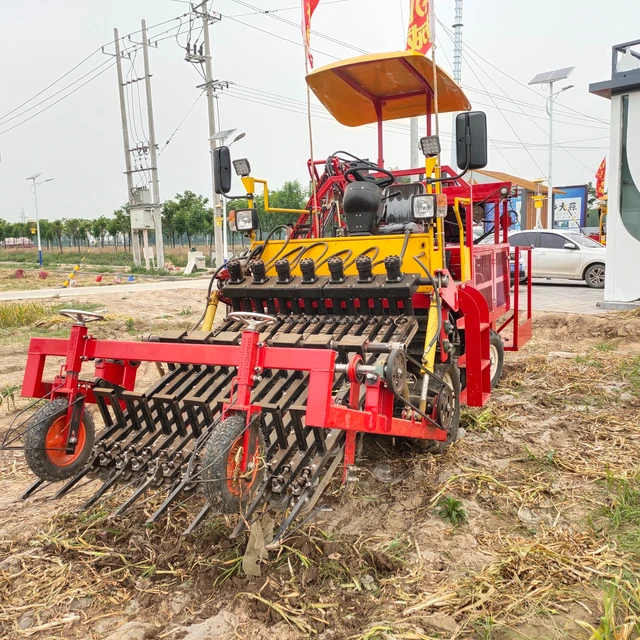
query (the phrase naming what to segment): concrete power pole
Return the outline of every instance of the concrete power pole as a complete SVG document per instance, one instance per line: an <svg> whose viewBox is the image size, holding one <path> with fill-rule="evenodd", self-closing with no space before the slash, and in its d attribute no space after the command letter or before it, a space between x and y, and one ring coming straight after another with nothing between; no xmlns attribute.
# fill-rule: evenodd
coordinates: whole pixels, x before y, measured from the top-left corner
<svg viewBox="0 0 640 640"><path fill-rule="evenodd" d="M146 21L141 20L142 31L145 83L148 121L151 182L152 190L151 215L154 223L157 260L156 264L158 269L164 268L164 256L162 222L157 163L157 152L153 111L151 88L151 76L149 66L149 57L148 53L149 43L147 34Z"/></svg>
<svg viewBox="0 0 640 640"><path fill-rule="evenodd" d="M114 29L114 39L120 106L123 137L123 143L125 155L125 161L129 206L131 212L135 206L133 187L133 174L126 107L123 76L121 60L120 43L118 29ZM131 228L131 242L133 255L134 265L141 266L140 250L138 236L138 231Z"/></svg>
<svg viewBox="0 0 640 640"><path fill-rule="evenodd" d="M453 26L454 30L454 49L453 66L454 80L457 84L461 84L462 54L462 29L463 25L462 21L463 13L463 0L455 0L455 21ZM456 162L456 135L455 128L456 114L452 114L452 137L451 160L451 165L455 170Z"/></svg>
<svg viewBox="0 0 640 640"><path fill-rule="evenodd" d="M202 17L203 26L205 71L205 80L207 99L209 130L209 140L211 172L213 195L215 258L216 268L224 263L223 251L223 210L220 196L216 194L213 186L215 182L215 161L214 152L217 142L212 139L216 132L216 126L214 102L214 83L209 28L212 18L209 13L207 0L200 5L200 12L196 14Z"/></svg>

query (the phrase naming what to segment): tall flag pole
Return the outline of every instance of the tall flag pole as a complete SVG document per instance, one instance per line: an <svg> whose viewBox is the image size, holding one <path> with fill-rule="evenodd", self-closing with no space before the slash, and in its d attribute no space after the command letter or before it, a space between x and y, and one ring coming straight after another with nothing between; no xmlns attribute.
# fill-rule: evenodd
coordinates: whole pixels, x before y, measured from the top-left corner
<svg viewBox="0 0 640 640"><path fill-rule="evenodd" d="M432 50L432 55L435 55L433 23L433 0L411 0L409 18L406 49L426 56L430 49ZM410 143L412 154L418 146L418 118L412 118L412 134ZM434 82L434 101L437 115L437 87ZM438 133L438 119L436 114L436 133ZM435 82L435 59L434 61L434 80Z"/></svg>
<svg viewBox="0 0 640 640"><path fill-rule="evenodd" d="M302 26L305 54L305 75L309 75L309 70L313 68L314 61L310 49L311 25L311 19L314 12L318 5L320 0L302 0ZM313 206L313 214L312 218L315 223L316 231L316 237L320 237L320 226L318 218L317 185L315 174L313 136L311 114L311 93L309 85L307 83L307 107L309 138L310 154L311 163L310 167L312 182Z"/></svg>

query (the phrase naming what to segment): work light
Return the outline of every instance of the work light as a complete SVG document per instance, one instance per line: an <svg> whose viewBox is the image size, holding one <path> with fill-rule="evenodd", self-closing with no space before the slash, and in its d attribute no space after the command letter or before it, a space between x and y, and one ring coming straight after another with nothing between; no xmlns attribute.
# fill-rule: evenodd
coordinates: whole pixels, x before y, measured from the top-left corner
<svg viewBox="0 0 640 640"><path fill-rule="evenodd" d="M440 154L441 150L441 146L440 141L438 136L427 136L420 139L420 144L423 154L427 157L434 157Z"/></svg>
<svg viewBox="0 0 640 640"><path fill-rule="evenodd" d="M241 177L245 177L251 174L251 169L250 164L247 158L238 159L233 161L233 165L237 175Z"/></svg>

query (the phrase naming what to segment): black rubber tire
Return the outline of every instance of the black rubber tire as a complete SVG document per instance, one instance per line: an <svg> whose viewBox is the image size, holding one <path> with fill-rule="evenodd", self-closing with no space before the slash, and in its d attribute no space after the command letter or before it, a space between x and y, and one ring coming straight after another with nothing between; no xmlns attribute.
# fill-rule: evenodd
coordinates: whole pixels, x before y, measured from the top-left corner
<svg viewBox="0 0 640 640"><path fill-rule="evenodd" d="M604 264L594 264L589 266L585 272L585 276L584 277L585 281L590 288L599 289L604 288L605 284L605 274L606 272ZM600 282L600 278L596 277L596 271L602 271L602 279Z"/></svg>
<svg viewBox="0 0 640 640"><path fill-rule="evenodd" d="M85 441L83 450L77 459L71 464L62 467L55 464L49 457L45 449L45 439L52 424L61 417L66 415L68 407L68 401L64 398L59 398L40 408L31 418L28 423L24 439L24 454L26 462L35 475L42 480L56 482L70 478L86 464L93 448L95 437L95 427L91 415L85 407L82 419L85 431Z"/></svg>
<svg viewBox="0 0 640 640"><path fill-rule="evenodd" d="M504 361L504 345L501 337L496 331L492 330L490 332L490 347L494 347L497 354L497 368L491 379L491 389L494 389L498 385L503 373Z"/></svg>
<svg viewBox="0 0 640 640"><path fill-rule="evenodd" d="M204 493L209 503L216 512L228 514L240 512L242 505L247 505L251 498L251 491L260 485L264 474L264 467L259 469L248 492L240 497L229 490L227 479L227 466L229 454L234 443L245 432L246 422L244 414L238 413L229 416L220 423L214 430L206 445L202 459L203 470L202 475ZM265 443L262 431L258 428L258 445L260 452L265 453Z"/></svg>
<svg viewBox="0 0 640 640"><path fill-rule="evenodd" d="M435 365L435 374L440 378L444 380L448 374L452 381L455 403L455 409L451 427L447 435L447 440L443 442L430 440L424 441L425 445L424 449L428 452L434 454L442 454L451 443L457 440L458 435L461 409L460 396L461 392L460 371L455 363L452 362L444 364ZM434 384L439 384L434 381Z"/></svg>

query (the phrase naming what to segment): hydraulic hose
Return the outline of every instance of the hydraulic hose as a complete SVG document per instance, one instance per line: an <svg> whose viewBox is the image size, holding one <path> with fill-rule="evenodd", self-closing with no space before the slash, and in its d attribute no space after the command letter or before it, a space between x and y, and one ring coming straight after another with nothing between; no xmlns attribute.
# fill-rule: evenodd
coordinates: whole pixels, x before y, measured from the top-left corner
<svg viewBox="0 0 640 640"><path fill-rule="evenodd" d="M400 257L401 263L403 262L404 258L408 245L409 240L411 233L410 229L405 230L405 235L404 240L399 257ZM380 264L384 263L384 258L375 262L372 266L374 267Z"/></svg>
<svg viewBox="0 0 640 640"><path fill-rule="evenodd" d="M372 258L372 261L376 259L379 253L379 249L377 246L373 246L366 249L359 254L354 258L347 263L345 263L344 268L346 269L356 262L357 258L367 255L369 252L373 251L375 252Z"/></svg>
<svg viewBox="0 0 640 640"><path fill-rule="evenodd" d="M345 248L334 253L321 260L316 264L316 268L319 268L326 263L331 259L335 257L338 257L344 254L348 254L346 260L349 260L353 254L353 252L351 249Z"/></svg>

